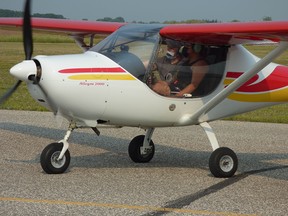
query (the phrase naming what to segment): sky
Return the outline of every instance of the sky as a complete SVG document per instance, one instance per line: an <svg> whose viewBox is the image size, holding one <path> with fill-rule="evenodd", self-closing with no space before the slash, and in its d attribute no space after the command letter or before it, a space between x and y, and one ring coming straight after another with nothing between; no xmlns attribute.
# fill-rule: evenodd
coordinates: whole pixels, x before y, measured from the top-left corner
<svg viewBox="0 0 288 216"><path fill-rule="evenodd" d="M32 0L32 13L53 13L61 15L69 19L80 20L84 19L95 20L106 17L116 18L117 17L123 17L126 22L139 21L148 22L152 21L161 22L174 20L179 21L194 19L200 19L217 20L223 22L228 22L233 20L248 21L259 21L266 17L270 17L274 20L288 20L288 0L202 0ZM0 9L7 9L21 11L23 10L24 0L0 0Z"/></svg>

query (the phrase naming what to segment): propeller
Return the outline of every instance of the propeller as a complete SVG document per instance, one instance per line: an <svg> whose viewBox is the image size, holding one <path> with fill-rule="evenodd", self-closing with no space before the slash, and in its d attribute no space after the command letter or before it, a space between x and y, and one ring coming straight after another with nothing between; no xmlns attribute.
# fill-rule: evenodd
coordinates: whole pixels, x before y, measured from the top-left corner
<svg viewBox="0 0 288 216"><path fill-rule="evenodd" d="M31 2L30 0L26 0L25 6L24 8L23 27L22 32L23 30L23 41L25 56L25 60L31 60L33 51L33 43L32 32L31 19L31 15L30 11L31 5L30 7ZM21 80L18 80L0 99L0 105L3 103L15 92L22 82Z"/></svg>
<svg viewBox="0 0 288 216"><path fill-rule="evenodd" d="M11 86L13 87L9 89L0 99L0 105L6 101L14 92L19 86L20 85L22 81L20 80L19 80L13 85L15 86Z"/></svg>
<svg viewBox="0 0 288 216"><path fill-rule="evenodd" d="M33 43L32 32L31 21L31 17L30 8L31 8L30 4L30 0L26 0L26 2L24 10L23 27L23 39L24 45L25 59L27 60L31 60L33 51Z"/></svg>

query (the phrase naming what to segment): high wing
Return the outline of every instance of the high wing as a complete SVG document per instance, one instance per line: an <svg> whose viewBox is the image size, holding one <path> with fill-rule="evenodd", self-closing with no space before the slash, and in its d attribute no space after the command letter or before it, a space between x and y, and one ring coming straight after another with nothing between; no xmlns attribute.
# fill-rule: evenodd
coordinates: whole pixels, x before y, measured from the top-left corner
<svg viewBox="0 0 288 216"><path fill-rule="evenodd" d="M55 19L37 18L33 18L32 21L32 27L36 29L40 29L44 30L62 32L66 32L72 35L79 34L110 34L112 33L122 26L126 24L126 23L107 22L89 21L80 21L61 19ZM0 18L0 25L5 26L14 26L18 27L22 26L23 22L23 18Z"/></svg>
<svg viewBox="0 0 288 216"><path fill-rule="evenodd" d="M102 35L107 35L112 33L122 26L127 23L106 22L90 21L81 21L61 19L34 18L32 18L32 28L36 29L49 31L56 32L62 32L67 34L71 36L80 47L85 51L93 46L93 39L95 34ZM23 25L23 18L0 18L0 26L12 26L19 27ZM90 34L90 45L87 45L84 41L84 37L89 36Z"/></svg>
<svg viewBox="0 0 288 216"><path fill-rule="evenodd" d="M257 44L265 42L273 42L288 41L288 21L272 21L268 22L244 22L218 23L196 24L186 24L168 25L161 29L160 34L165 37L168 37L172 39L190 42L206 44L219 45L249 44Z"/></svg>
<svg viewBox="0 0 288 216"><path fill-rule="evenodd" d="M161 36L176 40L183 41L206 44L219 45L248 44L247 43L271 42L288 41L288 21L272 21L268 22L248 22L218 23L184 24L165 25L160 31ZM32 18L32 27L36 29L48 30L51 31L66 32L72 35L89 34L111 34L123 25L127 25L127 23L106 22L90 21L80 21L60 19ZM17 27L22 26L23 21L22 18L0 18L0 25L15 26Z"/></svg>

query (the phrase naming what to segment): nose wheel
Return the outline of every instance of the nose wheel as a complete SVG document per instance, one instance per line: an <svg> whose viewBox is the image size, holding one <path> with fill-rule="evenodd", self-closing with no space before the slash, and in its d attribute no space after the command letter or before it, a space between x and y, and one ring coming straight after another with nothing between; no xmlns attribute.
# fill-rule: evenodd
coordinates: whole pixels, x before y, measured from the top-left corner
<svg viewBox="0 0 288 216"><path fill-rule="evenodd" d="M57 174L64 173L69 166L70 162L70 153L68 149L65 152L65 153L61 159L59 157L63 148L63 143L51 143L50 145L46 146L43 150L41 154L40 159L41 166L44 171L49 174Z"/></svg>
<svg viewBox="0 0 288 216"><path fill-rule="evenodd" d="M63 140L62 140L57 143L52 143L45 147L42 152L40 158L40 163L43 170L48 174L57 174L64 173L67 169L69 167L70 161L70 153L68 149L69 145L68 140L72 132L76 127L76 124L72 123L70 123L69 127Z"/></svg>

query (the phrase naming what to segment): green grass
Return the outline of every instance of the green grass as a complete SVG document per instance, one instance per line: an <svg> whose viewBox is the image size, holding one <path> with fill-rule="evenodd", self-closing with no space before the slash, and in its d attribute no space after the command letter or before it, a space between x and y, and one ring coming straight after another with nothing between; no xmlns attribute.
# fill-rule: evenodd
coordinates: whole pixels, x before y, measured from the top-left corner
<svg viewBox="0 0 288 216"><path fill-rule="evenodd" d="M0 42L0 95L2 95L17 81L9 73L9 69L14 65L19 62L21 62L24 58L23 46L22 42ZM19 88L0 108L5 109L28 110L46 110L40 106L33 100L28 92L27 88L25 83L23 83ZM35 55L44 53L48 55L56 54L73 53L80 53L81 51L76 44L71 43L34 43L34 53Z"/></svg>
<svg viewBox="0 0 288 216"><path fill-rule="evenodd" d="M9 73L9 69L14 65L24 60L25 55L23 49L22 37L22 33L20 29L10 28L4 27L6 28L0 28L0 89L0 95L3 95L16 81ZM49 55L73 53L81 53L82 51L74 42L69 36L63 34L49 33L38 31L34 31L33 35L34 43L34 49L33 56L42 54ZM42 107L37 103L33 100L28 91L24 82L18 89L5 103L0 106L1 109L26 110L44 111L46 109Z"/></svg>
<svg viewBox="0 0 288 216"><path fill-rule="evenodd" d="M260 109L242 114L226 118L226 120L241 121L261 122L283 123L288 123L288 104L280 104L282 105L273 106L265 108Z"/></svg>
<svg viewBox="0 0 288 216"><path fill-rule="evenodd" d="M36 30L33 31L34 39L33 37L34 43L72 43L75 41L74 40L65 34L61 33L54 33ZM22 33L21 28L4 27L0 27L0 42L22 42Z"/></svg>
<svg viewBox="0 0 288 216"><path fill-rule="evenodd" d="M22 40L22 34L19 30L11 28L0 28L0 95L3 95L16 81L9 73L9 69L14 65L24 59L24 54ZM54 34L39 31L35 31L33 35L34 37L34 51L33 55L45 54L46 55L81 53L82 51L74 42L72 39L65 35L53 33ZM287 113L288 105L285 104L266 108L228 118L225 119L230 120L265 122L288 123L288 117ZM24 83L22 84L9 100L0 106L1 109L26 110L45 111L45 109L32 99ZM274 48L270 46L247 46L248 49L257 56L262 57ZM288 65L288 51L274 61L277 63Z"/></svg>

